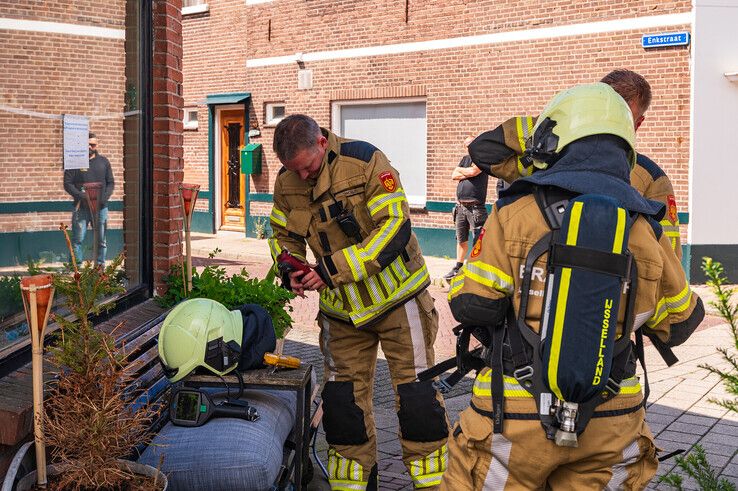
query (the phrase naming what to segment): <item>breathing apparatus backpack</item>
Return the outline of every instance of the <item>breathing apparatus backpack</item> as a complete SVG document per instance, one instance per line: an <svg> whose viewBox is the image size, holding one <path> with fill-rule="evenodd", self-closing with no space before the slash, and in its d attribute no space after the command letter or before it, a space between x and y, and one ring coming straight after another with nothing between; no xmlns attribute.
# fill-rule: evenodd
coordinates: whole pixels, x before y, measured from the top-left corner
<svg viewBox="0 0 738 491"><path fill-rule="evenodd" d="M494 405L496 432L501 432L504 414L502 348L505 332L509 345L513 376L535 399L540 419L549 439L562 446L577 446L577 438L593 416L595 408L618 394L631 357L631 340L637 284L636 264L627 248L629 232L633 217L611 197L589 194L575 197L559 188L535 188L536 200L551 230L531 248L525 260L521 289L521 298L517 316L510 308L506 329L493 331L492 370L492 394ZM534 264L544 253L548 253L543 309L539 333L526 322ZM617 337L618 315L623 292L626 302L621 336ZM642 337L636 354L642 362Z"/></svg>
<svg viewBox="0 0 738 491"><path fill-rule="evenodd" d="M491 367L493 412L484 414L492 418L495 433L502 433L504 419L530 419L530 414L504 413L504 373L512 374L519 384L534 397L540 419L548 438L563 446L577 446L577 434L582 433L592 417L613 416L636 411L645 403L623 410L596 413L595 408L620 393L620 382L634 372L631 337L637 286L636 264L627 248L630 227L634 219L615 199L601 195L578 195L553 187L536 188L533 194L550 230L528 251L523 270L520 303L517 316L510 305L505 325L496 326L458 326L454 331L457 335L457 356L419 374L419 380L431 379L456 365L457 371L436 384L445 393L468 371ZM535 262L548 252L540 334L526 322ZM639 329L636 333L635 354L644 369L646 398L649 392L645 371L642 336ZM618 314L624 294L625 306L622 333L617 337ZM481 341L484 347L468 351L471 335Z"/></svg>

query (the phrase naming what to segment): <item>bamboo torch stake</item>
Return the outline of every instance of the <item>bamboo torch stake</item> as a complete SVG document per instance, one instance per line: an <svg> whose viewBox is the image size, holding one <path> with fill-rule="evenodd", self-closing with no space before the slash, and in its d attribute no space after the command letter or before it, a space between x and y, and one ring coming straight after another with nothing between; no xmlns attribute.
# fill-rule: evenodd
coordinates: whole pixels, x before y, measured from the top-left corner
<svg viewBox="0 0 738 491"><path fill-rule="evenodd" d="M21 282L22 295L32 337L32 372L34 411L34 427L35 449L37 468L37 483L40 488L45 488L47 483L44 429L43 396L43 349L45 332L49 314L52 305L54 291L50 275L37 275L23 278Z"/></svg>

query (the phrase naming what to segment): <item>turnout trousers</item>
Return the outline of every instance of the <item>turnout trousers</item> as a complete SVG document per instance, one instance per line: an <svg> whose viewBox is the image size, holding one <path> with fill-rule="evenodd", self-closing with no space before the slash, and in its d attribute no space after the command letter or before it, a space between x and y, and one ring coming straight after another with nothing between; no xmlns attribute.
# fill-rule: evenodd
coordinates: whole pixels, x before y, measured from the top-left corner
<svg viewBox="0 0 738 491"><path fill-rule="evenodd" d="M388 365L395 396L395 408L398 415L403 459L416 488L430 489L438 486L447 465L447 449L448 425L442 397L430 382L414 382L418 373L434 364L433 346L438 328L438 315L433 305L433 298L425 289L419 295L393 310L385 317L369 326L358 329L354 326L319 314L318 319L321 328L320 345L325 361L325 384L322 394L324 414L323 423L329 448L328 470L331 488L351 490L377 489L377 446L375 424L372 405L378 349L380 344Z"/></svg>
<svg viewBox="0 0 738 491"><path fill-rule="evenodd" d="M658 464L652 435L644 419L644 408L617 416L592 418L584 432L578 438L579 446L575 448L561 447L547 439L539 420L504 419L503 434L492 433L492 420L480 412L491 412L491 398L475 396L471 399L474 406L464 410L449 437L449 468L444 476L440 489L451 491L480 490L509 491L516 490L643 490L656 472ZM638 406L642 399L639 386L638 393L618 396L598 407L596 412L625 410ZM536 414L536 408L532 398L505 397L505 413Z"/></svg>

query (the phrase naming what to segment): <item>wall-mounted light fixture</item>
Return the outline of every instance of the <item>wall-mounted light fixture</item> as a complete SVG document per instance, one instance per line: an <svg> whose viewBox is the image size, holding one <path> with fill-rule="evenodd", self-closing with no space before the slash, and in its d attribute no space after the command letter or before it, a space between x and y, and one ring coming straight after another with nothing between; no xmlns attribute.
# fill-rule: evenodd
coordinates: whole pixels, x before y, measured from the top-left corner
<svg viewBox="0 0 738 491"><path fill-rule="evenodd" d="M733 71L731 72L725 72L724 75L730 82L734 83L738 83L738 71Z"/></svg>

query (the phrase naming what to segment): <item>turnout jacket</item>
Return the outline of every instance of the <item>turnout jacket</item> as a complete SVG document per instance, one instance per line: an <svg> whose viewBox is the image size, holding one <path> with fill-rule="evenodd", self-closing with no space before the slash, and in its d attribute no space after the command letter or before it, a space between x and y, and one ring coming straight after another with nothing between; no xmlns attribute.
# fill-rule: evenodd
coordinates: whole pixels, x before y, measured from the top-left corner
<svg viewBox="0 0 738 491"><path fill-rule="evenodd" d="M317 179L304 181L292 171L282 168L275 182L273 207L270 218L273 235L269 242L273 259L285 248L304 261L307 244L316 257L318 272L329 287L321 291L319 307L323 314L361 327L371 323L424 290L431 281L417 240L411 229L409 205L397 172L382 152L369 143L341 138L322 128L329 143ZM340 227L338 220L343 210L352 213L360 229L360 236L349 237Z"/></svg>
<svg viewBox="0 0 738 491"><path fill-rule="evenodd" d="M524 154L528 140L538 117L518 116L509 119L494 129L481 134L470 144L468 149L474 163L486 172L510 183L521 177L529 176L535 170ZM630 174L630 184L646 198L662 202L666 207L666 215L661 219L660 224L678 259L682 259L682 252L676 201L672 183L664 171L654 162L646 156L638 154L636 164Z"/></svg>

